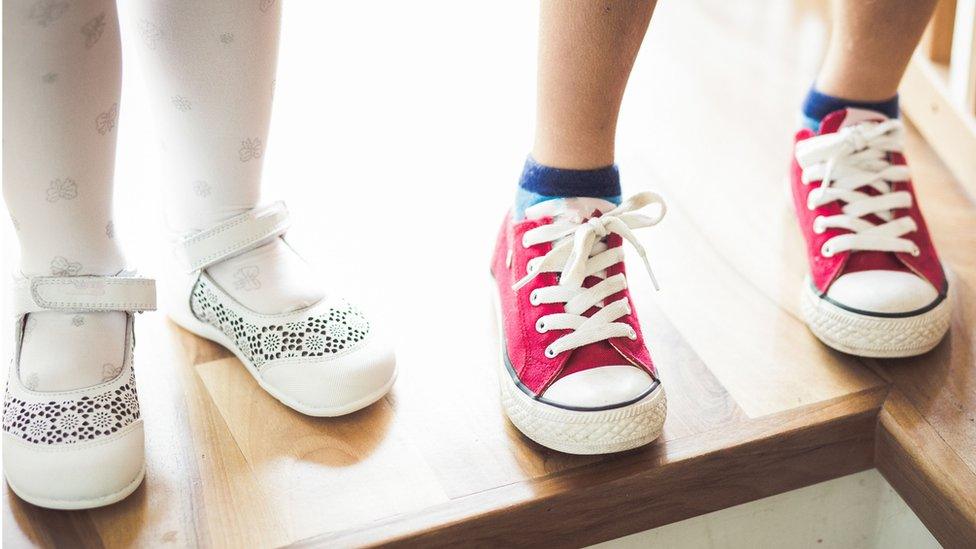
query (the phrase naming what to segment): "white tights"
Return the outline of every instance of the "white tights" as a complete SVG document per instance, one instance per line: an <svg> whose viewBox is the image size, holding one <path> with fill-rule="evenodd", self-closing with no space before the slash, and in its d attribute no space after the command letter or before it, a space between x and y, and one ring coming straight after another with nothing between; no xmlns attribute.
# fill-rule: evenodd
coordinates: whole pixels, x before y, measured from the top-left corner
<svg viewBox="0 0 976 549"><path fill-rule="evenodd" d="M3 5L3 193L21 247L20 270L25 275L114 275L126 266L112 224L112 189L121 79L121 44L115 0L4 0ZM160 139L164 204L168 228L179 235L197 231L256 206L261 196L261 174L270 116L277 56L280 3L275 0L244 2L232 0L126 0L123 13L135 39L126 47L140 56ZM120 367L123 354L124 313L63 314L31 313L22 348L20 375L25 383L40 390L67 390L97 383ZM216 281L245 305L264 314L298 309L322 297L306 264L279 240L208 269ZM235 275L243 268L259 273L260 286L235 287Z"/></svg>

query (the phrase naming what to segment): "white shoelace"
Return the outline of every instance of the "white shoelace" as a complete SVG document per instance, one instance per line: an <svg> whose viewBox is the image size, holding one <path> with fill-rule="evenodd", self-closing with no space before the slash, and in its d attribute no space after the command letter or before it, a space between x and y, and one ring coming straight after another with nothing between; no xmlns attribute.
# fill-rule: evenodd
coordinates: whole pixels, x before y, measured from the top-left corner
<svg viewBox="0 0 976 549"><path fill-rule="evenodd" d="M843 203L841 214L816 217L812 229L819 234L831 228L845 229L852 232L834 236L825 242L821 250L822 256L829 257L845 251L868 251L903 252L918 255L920 250L911 240L901 237L916 230L917 226L913 218L906 215L894 220L892 210L911 207L913 198L908 191L893 191L891 183L909 180L909 169L903 165L893 165L888 159L889 153L902 152L904 128L900 120L887 120L879 123L867 122L840 129L835 133L821 135L801 141L796 148L796 158L803 171L802 180L804 184L820 180L822 185L808 194L808 209L813 209L838 200ZM884 222L877 224L862 218L872 213ZM874 195L858 190L868 186L879 193Z"/></svg>
<svg viewBox="0 0 976 549"><path fill-rule="evenodd" d="M628 323L616 321L632 312L625 297L604 305L606 298L627 288L627 282L624 273L606 278L606 269L623 261L624 257L623 246L608 248L604 238L614 232L633 245L642 259L656 289L658 286L644 249L631 230L656 225L666 213L666 206L662 198L654 192L644 192L633 196L614 209L585 221L571 214L558 215L552 223L529 230L523 235L522 244L526 248L537 244L554 242L552 249L545 255L528 261L526 276L513 285L513 289L519 289L543 272L561 272L558 285L534 289L530 296L531 305L564 303L564 313L545 315L536 323L536 330L541 333L551 330L567 329L571 331L555 340L545 351L547 357L552 358L563 352L596 342L618 337L637 338L636 332ZM635 212L649 205L659 205L659 212L653 218ZM595 276L603 280L589 288L582 287L587 276ZM600 309L588 318L583 314L594 306Z"/></svg>

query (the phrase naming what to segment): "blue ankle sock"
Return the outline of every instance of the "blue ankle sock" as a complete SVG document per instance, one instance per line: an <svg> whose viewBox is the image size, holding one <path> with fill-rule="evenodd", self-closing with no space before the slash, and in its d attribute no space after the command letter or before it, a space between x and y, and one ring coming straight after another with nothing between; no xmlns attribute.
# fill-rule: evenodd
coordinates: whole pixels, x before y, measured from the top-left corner
<svg viewBox="0 0 976 549"><path fill-rule="evenodd" d="M538 164L530 155L526 161L519 183L513 215L515 220L523 219L525 210L531 206L551 199L565 197L597 197L617 204L621 203L621 192L619 172L616 165L587 170L561 169Z"/></svg>
<svg viewBox="0 0 976 549"><path fill-rule="evenodd" d="M849 107L876 111L890 118L899 118L899 107L897 95L887 100L874 102L854 101L821 93L814 88L811 88L804 102L802 109L804 120L804 126L814 131L818 131L822 119L832 112Z"/></svg>

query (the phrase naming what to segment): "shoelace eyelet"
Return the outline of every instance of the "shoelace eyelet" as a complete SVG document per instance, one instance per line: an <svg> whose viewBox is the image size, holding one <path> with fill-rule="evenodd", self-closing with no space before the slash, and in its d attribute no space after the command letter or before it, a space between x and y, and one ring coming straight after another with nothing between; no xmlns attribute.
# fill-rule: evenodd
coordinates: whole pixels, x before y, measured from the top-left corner
<svg viewBox="0 0 976 549"><path fill-rule="evenodd" d="M910 254L914 257L919 257L921 253L920 248L916 246L911 250Z"/></svg>
<svg viewBox="0 0 976 549"><path fill-rule="evenodd" d="M835 134L816 136L797 145L795 157L802 169L802 183L820 182L819 187L808 190L805 201L808 210L817 214L817 209L839 201L843 205L838 215L816 216L809 228L815 234L823 234L850 221L856 223L842 245L840 240L823 244L820 251L822 257L829 258L846 251L897 250L917 257L920 253L916 246L905 238L905 234L917 230L902 220L895 225L894 210L912 206L911 196L896 189L893 183L909 179L907 166L895 164L892 154L902 152L903 124L895 119L881 122L867 122L838 130ZM872 200L884 193L893 193L888 204L864 204L865 208L853 207L861 213L859 221L847 211L849 205L862 200ZM863 219L869 213L883 219L879 222ZM871 186L879 193L865 193L860 187ZM865 220L874 226L875 230L865 225ZM886 207L889 215L881 214ZM878 234L861 235L870 231Z"/></svg>
<svg viewBox="0 0 976 549"><path fill-rule="evenodd" d="M814 191L811 191L807 196L807 202L806 206L809 211L813 211L817 208L816 207L813 202L813 197Z"/></svg>
<svg viewBox="0 0 976 549"><path fill-rule="evenodd" d="M628 338L632 340L636 340L637 338L637 334L635 330L633 329L631 329L629 335L628 333Z"/></svg>
<svg viewBox="0 0 976 549"><path fill-rule="evenodd" d="M558 355L557 354L551 347L547 347L544 353L546 357L551 359L556 357Z"/></svg>
<svg viewBox="0 0 976 549"><path fill-rule="evenodd" d="M533 290L530 294L529 299L531 305L535 306L539 305L537 290Z"/></svg>
<svg viewBox="0 0 976 549"><path fill-rule="evenodd" d="M815 234L822 234L827 230L823 225L824 216L817 216L813 222L812 229Z"/></svg>
<svg viewBox="0 0 976 549"><path fill-rule="evenodd" d="M548 331L542 318L540 318L537 322L535 327L537 332L540 333L545 333Z"/></svg>

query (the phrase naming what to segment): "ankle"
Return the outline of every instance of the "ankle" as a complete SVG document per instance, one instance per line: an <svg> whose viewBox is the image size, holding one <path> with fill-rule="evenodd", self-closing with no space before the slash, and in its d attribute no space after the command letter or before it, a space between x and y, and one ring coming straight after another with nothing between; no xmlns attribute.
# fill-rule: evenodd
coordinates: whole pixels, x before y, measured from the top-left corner
<svg viewBox="0 0 976 549"><path fill-rule="evenodd" d="M56 252L50 254L39 254L34 251L22 254L20 272L25 276L113 276L125 269L125 261L123 255L118 249L103 254L94 254L76 253L80 250L75 249L73 254L67 252L63 254Z"/></svg>
<svg viewBox="0 0 976 549"><path fill-rule="evenodd" d="M575 139L564 142L555 143L550 140L536 139L530 157L542 165L571 170L594 170L614 165L614 142L612 133L610 136L598 139ZM579 138L579 133L573 134L572 130L567 129L563 133Z"/></svg>
<svg viewBox="0 0 976 549"><path fill-rule="evenodd" d="M878 101L857 100L825 93L816 86L810 89L803 103L802 110L805 125L810 128L816 130L824 117L837 110L848 108L855 108L875 111L891 118L899 118L899 99L897 94Z"/></svg>
<svg viewBox="0 0 976 549"><path fill-rule="evenodd" d="M214 197L216 184L212 184L205 181L193 181L191 191L199 203L187 203L187 192L169 197L165 212L165 219L168 230L175 236L180 237L209 229L226 221L258 207L257 201L237 199L233 200L225 199L218 202Z"/></svg>
<svg viewBox="0 0 976 549"><path fill-rule="evenodd" d="M538 162L530 155L527 159L522 172L516 197L515 218L521 219L526 208L544 201L564 197L586 197L599 198L619 204L621 191L618 166L612 164L597 168L583 170L552 167Z"/></svg>
<svg viewBox="0 0 976 549"><path fill-rule="evenodd" d="M312 305L324 298L317 278L309 265L279 237L268 243L230 258L207 268L207 272L220 287L246 307L260 314L280 314L295 311Z"/></svg>

